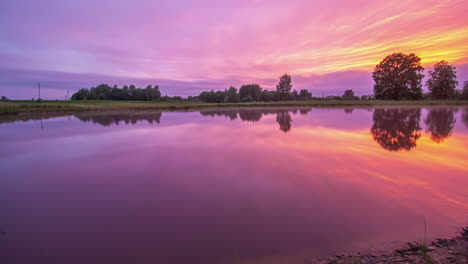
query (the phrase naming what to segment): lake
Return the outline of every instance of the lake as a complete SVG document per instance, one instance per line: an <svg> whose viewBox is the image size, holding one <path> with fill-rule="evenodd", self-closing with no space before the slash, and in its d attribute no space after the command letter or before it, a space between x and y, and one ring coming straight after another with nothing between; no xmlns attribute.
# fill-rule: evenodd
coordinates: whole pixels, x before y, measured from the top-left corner
<svg viewBox="0 0 468 264"><path fill-rule="evenodd" d="M32 116L0 117L0 255L7 255L7 263L114 263L304 263L327 255L392 249L406 242L423 238L426 225L428 239L455 235L457 227L468 225L468 107L287 108L234 108L202 109L198 111L91 113L81 113L58 116Z"/></svg>

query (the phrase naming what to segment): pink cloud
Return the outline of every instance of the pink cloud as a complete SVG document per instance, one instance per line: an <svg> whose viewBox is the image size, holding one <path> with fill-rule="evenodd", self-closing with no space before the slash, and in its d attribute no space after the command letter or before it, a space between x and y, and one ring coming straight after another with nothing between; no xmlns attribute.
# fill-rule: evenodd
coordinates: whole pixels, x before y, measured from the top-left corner
<svg viewBox="0 0 468 264"><path fill-rule="evenodd" d="M303 88L302 82L313 85L312 89L321 89L330 85L317 83L316 79L326 79L337 87L340 80L347 80L341 86L349 86L350 79L361 82L351 87L369 86L369 78L356 72L369 72L386 55L393 52L415 52L421 56L426 68L442 58L456 64L468 64L468 27L465 17L467 7L463 0L440 1L430 0L418 1L412 0L397 4L393 1L352 0L344 2L336 0L322 1L225 1L204 0L200 1L139 1L138 5L126 0L106 1L67 1L49 0L43 1L21 0L2 3L0 10L0 57L8 58L2 61L2 67L48 71L111 76L115 78L164 79L192 82L203 80L214 82L227 79L256 80L262 81L267 86L272 86L278 75L287 72L299 77L297 85ZM341 77L334 80L328 79L337 71Z"/></svg>

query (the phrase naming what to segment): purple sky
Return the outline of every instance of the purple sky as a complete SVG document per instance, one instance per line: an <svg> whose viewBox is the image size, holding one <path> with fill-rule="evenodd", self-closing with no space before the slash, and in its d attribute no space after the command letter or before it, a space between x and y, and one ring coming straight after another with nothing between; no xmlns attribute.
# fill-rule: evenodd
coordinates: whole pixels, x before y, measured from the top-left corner
<svg viewBox="0 0 468 264"><path fill-rule="evenodd" d="M44 99L64 98L67 88L71 91L104 83L121 85L133 83L137 85L158 84L165 95L197 95L201 90L220 89L255 82L269 89L273 88L282 73L292 73L294 89L310 89L315 96L342 94L345 89L354 89L358 95L372 93L371 70L384 56L393 52L414 52L422 58L423 65L427 68L444 58L457 66L460 83L468 78L468 24L466 20L467 6L464 1L409 0L403 3L392 1L352 0L348 1L328 0L308 1L250 0L153 1L105 0L101 1L81 0L42 0L4 0L0 4L0 95L24 100L37 96L36 82L41 82Z"/></svg>

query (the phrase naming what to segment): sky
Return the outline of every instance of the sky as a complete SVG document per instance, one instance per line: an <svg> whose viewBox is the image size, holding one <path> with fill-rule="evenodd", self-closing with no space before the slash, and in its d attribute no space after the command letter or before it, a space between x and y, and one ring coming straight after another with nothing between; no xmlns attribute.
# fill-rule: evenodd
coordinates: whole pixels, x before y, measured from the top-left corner
<svg viewBox="0 0 468 264"><path fill-rule="evenodd" d="M29 99L37 96L37 82L41 83L43 97L50 99L63 98L67 90L74 91L104 83L121 85L132 83L141 86L158 84L163 94L184 96L197 94L203 90L222 90L232 85L238 88L243 84L256 83L267 89L274 89L279 77L285 73L292 74L294 89L309 89L314 96L340 95L347 89L352 89L359 95L372 93L373 85L371 71L385 56L395 52L414 53L421 57L422 64L427 69L440 60L445 60L457 67L459 86L468 78L468 7L465 0L410 0L402 1L380 0L293 0L289 1L265 0L99 0L2 0L0 4L0 94L10 98Z"/></svg>

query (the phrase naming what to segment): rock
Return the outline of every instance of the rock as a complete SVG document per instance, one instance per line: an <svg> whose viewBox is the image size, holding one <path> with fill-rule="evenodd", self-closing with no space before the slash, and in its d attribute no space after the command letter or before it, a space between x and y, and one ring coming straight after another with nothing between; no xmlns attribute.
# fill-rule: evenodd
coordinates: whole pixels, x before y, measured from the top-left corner
<svg viewBox="0 0 468 264"><path fill-rule="evenodd" d="M421 249L421 245L420 247L419 243L415 242L411 243L410 241L408 244L408 247L413 251L418 251Z"/></svg>

